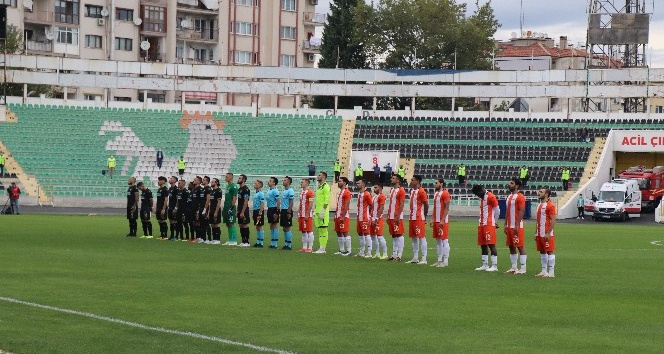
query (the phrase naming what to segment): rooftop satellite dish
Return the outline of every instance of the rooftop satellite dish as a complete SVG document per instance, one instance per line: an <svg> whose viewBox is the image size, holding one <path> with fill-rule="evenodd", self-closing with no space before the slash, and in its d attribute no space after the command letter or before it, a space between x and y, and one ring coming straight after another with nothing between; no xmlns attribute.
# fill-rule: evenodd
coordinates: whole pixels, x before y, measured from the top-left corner
<svg viewBox="0 0 664 354"><path fill-rule="evenodd" d="M134 18L134 20L133 21L136 26L140 26L142 23L142 19L140 18Z"/></svg>
<svg viewBox="0 0 664 354"><path fill-rule="evenodd" d="M47 30L45 30L45 38L46 36L47 40L52 41L54 38L54 34L51 32Z"/></svg>
<svg viewBox="0 0 664 354"><path fill-rule="evenodd" d="M34 9L33 8L33 0L24 0L23 3L24 7L30 10Z"/></svg>
<svg viewBox="0 0 664 354"><path fill-rule="evenodd" d="M140 48L143 50L147 50L149 49L151 45L150 46L150 42L146 41L142 41L140 44Z"/></svg>
<svg viewBox="0 0 664 354"><path fill-rule="evenodd" d="M182 26L180 27L186 28L190 28L190 21L186 20L182 20L180 24Z"/></svg>
<svg viewBox="0 0 664 354"><path fill-rule="evenodd" d="M102 17L107 17L109 15L109 11L108 10L104 8L105 9L102 9L100 13Z"/></svg>

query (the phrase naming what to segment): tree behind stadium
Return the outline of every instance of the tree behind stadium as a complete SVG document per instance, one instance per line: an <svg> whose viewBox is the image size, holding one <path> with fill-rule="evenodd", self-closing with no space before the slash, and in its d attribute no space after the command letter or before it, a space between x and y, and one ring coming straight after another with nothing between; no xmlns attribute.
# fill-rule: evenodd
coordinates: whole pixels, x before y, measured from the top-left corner
<svg viewBox="0 0 664 354"><path fill-rule="evenodd" d="M470 16L466 17L466 4L457 4L455 0L381 0L375 8L360 1L354 10L355 14L354 38L362 38L363 49L372 66L388 69L451 69L466 70L471 69L486 70L491 68L491 58L495 48L493 36L500 25L496 19L490 1L482 5L476 2L477 10ZM451 99L431 98L417 98L417 109L426 109L449 110L451 106ZM385 98L378 101L381 109L402 109L411 105L411 98ZM457 99L457 106L474 106L473 99Z"/></svg>
<svg viewBox="0 0 664 354"><path fill-rule="evenodd" d="M368 68L367 58L362 43L355 39L353 28L358 24L355 20L355 8L361 0L334 0L330 2L330 13L325 24L320 52L321 57L318 63L318 68L334 68L357 69L364 69ZM371 101L365 97L339 97L338 104L338 109L351 109L355 106L367 106ZM317 108L334 108L334 103L333 97L325 96L315 96L313 105Z"/></svg>

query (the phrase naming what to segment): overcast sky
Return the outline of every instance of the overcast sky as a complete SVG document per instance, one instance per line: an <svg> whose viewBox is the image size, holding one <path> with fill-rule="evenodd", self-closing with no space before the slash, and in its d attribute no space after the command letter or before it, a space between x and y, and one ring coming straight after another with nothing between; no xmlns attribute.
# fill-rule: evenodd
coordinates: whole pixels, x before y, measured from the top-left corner
<svg viewBox="0 0 664 354"><path fill-rule="evenodd" d="M523 29L538 32L546 33L557 42L559 37L563 35L568 36L568 42L574 44L585 43L587 23L587 0L557 0L553 1L533 0L523 0L524 14L525 19ZM650 24L650 41L646 55L651 67L664 68L664 4L653 9L653 3L660 3L662 0L646 0L647 11L653 13ZM498 20L503 26L496 32L496 40L509 40L512 32L519 33L519 11L521 0L493 0L492 5ZM329 9L329 3L333 0L319 0L317 12L327 13ZM475 0L455 0L459 3L468 3L468 12L473 13L475 7ZM487 0L480 0L481 4ZM366 0L368 4L371 0Z"/></svg>

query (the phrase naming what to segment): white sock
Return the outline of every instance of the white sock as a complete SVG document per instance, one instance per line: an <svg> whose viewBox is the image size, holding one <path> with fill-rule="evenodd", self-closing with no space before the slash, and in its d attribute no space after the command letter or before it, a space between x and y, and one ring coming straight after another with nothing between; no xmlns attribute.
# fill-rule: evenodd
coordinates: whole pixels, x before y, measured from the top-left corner
<svg viewBox="0 0 664 354"><path fill-rule="evenodd" d="M510 254L511 268L512 269L517 269L517 265L518 255L516 254Z"/></svg>
<svg viewBox="0 0 664 354"><path fill-rule="evenodd" d="M425 236L424 238L420 239L420 244L422 259L422 261L426 261L428 253L428 249L427 248L428 246L427 241Z"/></svg>
<svg viewBox="0 0 664 354"><path fill-rule="evenodd" d="M365 236L363 235L359 235L359 253L360 255L364 255L365 241Z"/></svg>
<svg viewBox="0 0 664 354"><path fill-rule="evenodd" d="M520 255L521 270L525 272L526 268L527 259L527 255Z"/></svg>
<svg viewBox="0 0 664 354"><path fill-rule="evenodd" d="M399 245L398 238L392 238L393 242L392 247L393 245L393 252L392 256L395 257L399 256L398 255L398 251Z"/></svg>
<svg viewBox="0 0 664 354"><path fill-rule="evenodd" d="M413 259L418 259L419 251L419 238L415 237L412 237L411 239L412 243L413 255Z"/></svg>
<svg viewBox="0 0 664 354"><path fill-rule="evenodd" d="M493 256L492 254L491 259L492 268L493 267L497 267L497 256Z"/></svg>
<svg viewBox="0 0 664 354"><path fill-rule="evenodd" d="M488 266L488 260L489 256L487 255L483 255L481 256L482 260L482 265L484 266Z"/></svg>
<svg viewBox="0 0 664 354"><path fill-rule="evenodd" d="M398 257L401 258L402 258L404 247L405 240L403 236L399 236L401 237L398 237L399 248L398 249Z"/></svg>
<svg viewBox="0 0 664 354"><path fill-rule="evenodd" d="M438 262L442 262L443 256L443 240L437 239L436 239L436 249L438 258Z"/></svg>
<svg viewBox="0 0 664 354"><path fill-rule="evenodd" d="M345 250L345 241L343 236L339 236L338 238L339 250L340 252L344 252Z"/></svg>
<svg viewBox="0 0 664 354"><path fill-rule="evenodd" d="M370 235L365 235L365 244L367 249L365 255L372 256L373 244L375 242Z"/></svg>
<svg viewBox="0 0 664 354"><path fill-rule="evenodd" d="M307 249L308 241L308 234L307 232L303 232L302 235L302 247L303 249Z"/></svg>
<svg viewBox="0 0 664 354"><path fill-rule="evenodd" d="M543 273L547 273L548 260L548 256L545 252L545 254L541 254L541 265L542 269L541 272Z"/></svg>
<svg viewBox="0 0 664 354"><path fill-rule="evenodd" d="M378 237L374 235L370 236L372 244L372 248L374 249L377 254L380 253L379 246Z"/></svg>
<svg viewBox="0 0 664 354"><path fill-rule="evenodd" d="M444 239L446 240L443 240L443 262L447 264L448 260L450 252L450 248L449 244L448 239Z"/></svg>
<svg viewBox="0 0 664 354"><path fill-rule="evenodd" d="M382 236L378 236L378 241L380 245L380 248L385 256L387 255L387 244L385 238ZM380 253L380 250L377 249L377 252Z"/></svg>
<svg viewBox="0 0 664 354"><path fill-rule="evenodd" d="M347 252L351 252L351 238L350 236L346 236L345 238L346 250Z"/></svg>
<svg viewBox="0 0 664 354"><path fill-rule="evenodd" d="M548 255L548 274L553 276L554 275L555 267L555 258L556 260L555 254L550 254L552 255Z"/></svg>

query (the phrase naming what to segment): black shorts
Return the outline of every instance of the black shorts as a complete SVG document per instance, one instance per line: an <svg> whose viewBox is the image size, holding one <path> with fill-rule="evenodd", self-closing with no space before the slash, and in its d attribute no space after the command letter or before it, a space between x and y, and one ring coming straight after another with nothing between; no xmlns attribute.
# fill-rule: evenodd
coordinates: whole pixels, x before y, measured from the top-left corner
<svg viewBox="0 0 664 354"><path fill-rule="evenodd" d="M172 221L177 221L178 219L177 214L174 210L174 207L169 207L168 210L168 219Z"/></svg>
<svg viewBox="0 0 664 354"><path fill-rule="evenodd" d="M135 209L132 213L132 207L127 207L127 211L126 215L127 219L132 220L136 220L138 217L138 211Z"/></svg>
<svg viewBox="0 0 664 354"><path fill-rule="evenodd" d="M198 213L198 221L202 224L207 224L208 222L208 218L205 213L204 215L202 212L202 210L201 209Z"/></svg>
<svg viewBox="0 0 664 354"><path fill-rule="evenodd" d="M291 227L292 225L292 210L289 214L288 209L282 209L280 215L280 226L283 227Z"/></svg>
<svg viewBox="0 0 664 354"><path fill-rule="evenodd" d="M268 220L270 224L274 224L279 223L279 210L275 207L271 208L268 208L267 213Z"/></svg>
<svg viewBox="0 0 664 354"><path fill-rule="evenodd" d="M141 220L147 221L150 220L151 216L151 210L141 210L140 213Z"/></svg>
<svg viewBox="0 0 664 354"><path fill-rule="evenodd" d="M239 212L238 212L237 216L237 220L240 225L247 225L251 223L251 217L248 207L243 214Z"/></svg>
<svg viewBox="0 0 664 354"><path fill-rule="evenodd" d="M157 220L160 222L166 221L168 218L168 211L164 212L161 211L163 211L163 207L157 209L156 216Z"/></svg>
<svg viewBox="0 0 664 354"><path fill-rule="evenodd" d="M256 226L263 226L264 224L264 215L265 217L263 210L262 212L261 210L259 215L259 210L254 210L253 213L253 221Z"/></svg>
<svg viewBox="0 0 664 354"><path fill-rule="evenodd" d="M210 211L209 223L212 224L220 224L222 221L222 212L220 209L215 218L214 212L215 213L214 211Z"/></svg>

